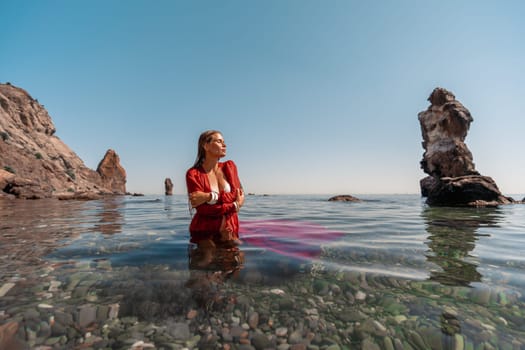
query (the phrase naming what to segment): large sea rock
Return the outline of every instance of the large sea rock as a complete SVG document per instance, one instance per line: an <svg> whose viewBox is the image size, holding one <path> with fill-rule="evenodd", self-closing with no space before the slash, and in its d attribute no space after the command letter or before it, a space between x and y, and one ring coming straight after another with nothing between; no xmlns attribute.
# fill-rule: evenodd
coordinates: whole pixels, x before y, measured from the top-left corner
<svg viewBox="0 0 525 350"><path fill-rule="evenodd" d="M9 84L0 84L0 198L17 198L34 199L54 197L62 199L92 199L102 195L113 194L125 194L126 173L120 164L118 156L114 151L109 150L96 171L89 169L77 155L59 138L55 135L56 129L47 111L37 100L33 98L24 90Z"/></svg>
<svg viewBox="0 0 525 350"><path fill-rule="evenodd" d="M100 176L102 181L102 185L107 189L116 194L126 194L126 172L124 168L120 165L120 158L114 150L110 149L106 153L103 158L99 163L96 171Z"/></svg>
<svg viewBox="0 0 525 350"><path fill-rule="evenodd" d="M472 154L464 142L473 119L469 111L455 98L454 94L442 88L435 88L428 99L431 104L426 111L420 112L418 116L422 132L424 153L421 163L421 168L429 175L420 181L422 195L427 198L427 203L431 205L477 206L493 206L515 202L512 198L503 196L492 178L488 176L482 176L475 168Z"/></svg>

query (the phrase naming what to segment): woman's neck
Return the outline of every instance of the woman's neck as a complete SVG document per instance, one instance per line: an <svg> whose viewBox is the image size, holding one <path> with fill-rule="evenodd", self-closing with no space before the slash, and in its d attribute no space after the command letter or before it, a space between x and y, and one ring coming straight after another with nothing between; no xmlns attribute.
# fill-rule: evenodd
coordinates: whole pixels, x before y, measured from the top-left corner
<svg viewBox="0 0 525 350"><path fill-rule="evenodd" d="M206 173L208 173L212 171L217 170L219 161L219 158L205 158L205 159L202 164L202 166Z"/></svg>

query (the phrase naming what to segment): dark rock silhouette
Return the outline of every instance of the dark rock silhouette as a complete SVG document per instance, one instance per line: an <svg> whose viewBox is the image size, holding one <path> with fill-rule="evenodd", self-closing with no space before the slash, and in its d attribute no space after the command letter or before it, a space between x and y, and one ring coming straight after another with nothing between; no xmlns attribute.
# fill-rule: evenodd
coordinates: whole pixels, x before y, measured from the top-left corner
<svg viewBox="0 0 525 350"><path fill-rule="evenodd" d="M63 199L93 199L105 194L125 194L125 172L118 162L118 156L114 154L106 155L111 161L103 162L100 173L86 167L82 160L65 144L55 134L56 130L50 116L44 107L24 90L9 84L0 84L0 198L13 198L36 199L53 197Z"/></svg>
<svg viewBox="0 0 525 350"><path fill-rule="evenodd" d="M338 196L334 196L328 199L328 201L337 201L354 202L360 202L361 200L357 198L350 195L336 195Z"/></svg>
<svg viewBox="0 0 525 350"><path fill-rule="evenodd" d="M165 186L165 195L173 195L173 184L171 179L170 178L166 178L164 182Z"/></svg>
<svg viewBox="0 0 525 350"><path fill-rule="evenodd" d="M473 118L470 113L460 102L456 100L454 94L442 88L435 88L428 99L431 104L426 111L420 112L418 116L422 132L424 153L421 167L429 176L420 181L422 195L427 198L427 203L431 205L477 206L493 206L515 202L512 198L503 196L492 178L480 175L476 170L471 152L464 142Z"/></svg>

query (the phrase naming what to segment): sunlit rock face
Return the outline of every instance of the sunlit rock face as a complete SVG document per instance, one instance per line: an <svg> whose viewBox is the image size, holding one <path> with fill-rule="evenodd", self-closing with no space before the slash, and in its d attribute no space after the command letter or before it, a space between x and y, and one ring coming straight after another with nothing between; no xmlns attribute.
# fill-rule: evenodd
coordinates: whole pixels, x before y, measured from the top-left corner
<svg viewBox="0 0 525 350"><path fill-rule="evenodd" d="M506 197L501 194L494 180L487 176L482 176L476 171L472 154L464 142L473 119L470 113L455 97L453 93L439 87L433 90L428 100L431 104L426 110L418 114L423 140L422 144L425 151L421 163L421 167L429 176L420 181L422 195L427 197L427 203L433 205L482 206L504 204L513 202L512 198Z"/></svg>
<svg viewBox="0 0 525 350"><path fill-rule="evenodd" d="M61 140L55 134L56 129L49 115L44 106L22 89L9 84L0 84L0 171L0 198L19 198L34 199L54 197L65 199L91 199L103 194L123 193L122 188L122 178L111 180L103 179L101 175L95 171L86 167L81 159Z"/></svg>
<svg viewBox="0 0 525 350"><path fill-rule="evenodd" d="M429 98L431 104L426 111L419 113L418 117L420 122L423 139L423 147L425 151L421 162L421 166L426 173L435 177L454 177L468 175L479 175L475 169L472 155L464 141L469 129L471 123L473 119L470 113L460 102L455 100L455 96L450 92L441 88L435 88Z"/></svg>
<svg viewBox="0 0 525 350"><path fill-rule="evenodd" d="M97 168L97 172L100 176L102 181L102 185L107 189L111 191L115 194L126 194L126 188L125 186L126 182L126 173L123 167L121 166L119 157L114 150L110 149L106 153L104 157L99 164Z"/></svg>

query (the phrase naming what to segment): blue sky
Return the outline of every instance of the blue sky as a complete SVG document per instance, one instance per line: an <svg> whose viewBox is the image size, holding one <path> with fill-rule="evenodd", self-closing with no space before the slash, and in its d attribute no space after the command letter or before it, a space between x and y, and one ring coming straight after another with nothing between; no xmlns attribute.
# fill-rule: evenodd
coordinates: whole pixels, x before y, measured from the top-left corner
<svg viewBox="0 0 525 350"><path fill-rule="evenodd" d="M93 169L109 147L116 150L128 175L127 191L162 194L165 177L173 179L176 193L185 193L184 173L195 161L197 136L206 129L221 129L228 144L228 158L236 161L244 187L250 192L275 194L294 193L349 194L384 193L419 193L419 180L426 175L418 168L423 152L417 114L428 107L427 97L437 85L450 90L472 113L474 120L466 140L479 172L493 177L505 194L525 193L523 145L525 97L525 1L321 1L317 0L211 1L17 1L0 0L0 80L24 88L47 108L57 128L57 135Z"/></svg>

